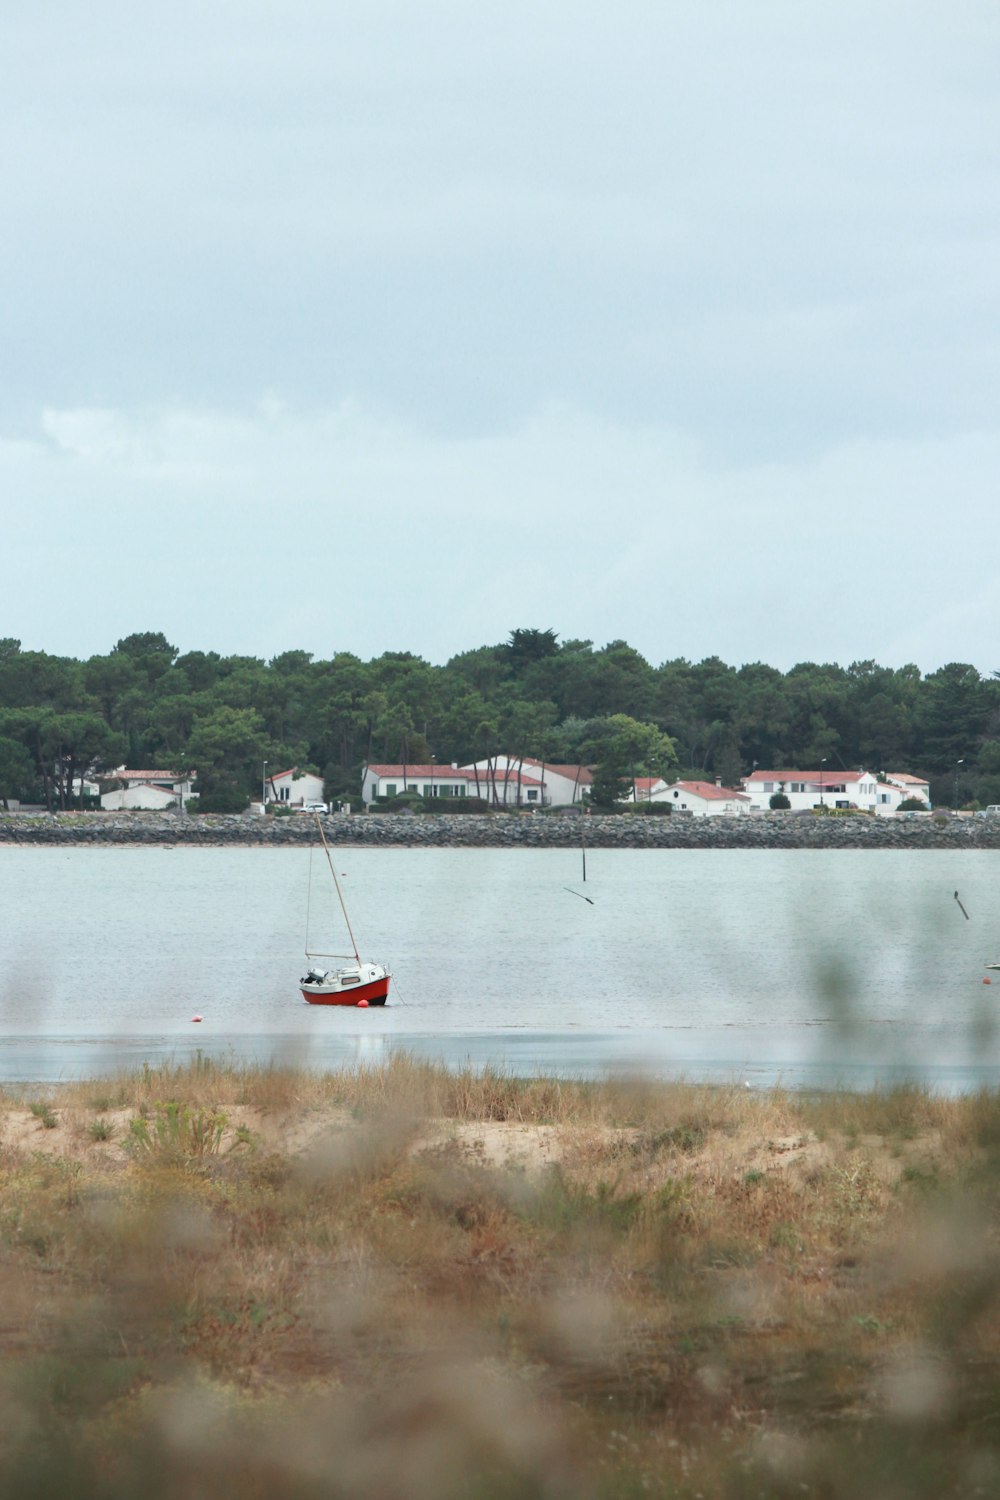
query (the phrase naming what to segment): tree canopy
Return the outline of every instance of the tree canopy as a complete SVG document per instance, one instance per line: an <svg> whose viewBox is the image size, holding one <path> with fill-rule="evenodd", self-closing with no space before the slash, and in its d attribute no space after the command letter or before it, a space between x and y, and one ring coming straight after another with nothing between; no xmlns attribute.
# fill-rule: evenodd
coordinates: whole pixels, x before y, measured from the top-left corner
<svg viewBox="0 0 1000 1500"><path fill-rule="evenodd" d="M67 806L80 797L80 778L120 765L197 771L204 805L243 805L260 784L262 764L316 770L336 797L357 796L364 762L464 763L500 753L595 766L599 796L614 799L636 775L718 776L729 785L756 766L907 771L929 777L934 799L951 803L957 781L959 800L1000 801L1000 680L960 661L923 675L915 665L887 669L870 660L848 664L802 662L784 672L760 662L735 667L713 656L694 662L668 654L656 666L622 639L599 646L588 640L560 639L554 629L519 627L503 642L466 649L439 666L401 649L366 661L349 652L284 651L268 660L203 650L179 653L160 631L137 632L118 641L106 654L80 660L25 649L13 636L0 640L0 795Z"/></svg>

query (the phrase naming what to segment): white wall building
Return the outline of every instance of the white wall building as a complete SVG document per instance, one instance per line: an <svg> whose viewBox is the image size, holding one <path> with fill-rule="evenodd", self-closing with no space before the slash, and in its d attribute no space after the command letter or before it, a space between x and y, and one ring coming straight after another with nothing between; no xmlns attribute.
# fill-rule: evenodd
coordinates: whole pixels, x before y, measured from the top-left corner
<svg viewBox="0 0 1000 1500"><path fill-rule="evenodd" d="M544 806L542 782L532 774L503 766L491 768L484 764L463 767L434 764L373 764L365 767L362 782L362 799L367 807L377 799L400 796L405 792L416 793L424 799L477 797L491 806L512 809Z"/></svg>
<svg viewBox="0 0 1000 1500"><path fill-rule="evenodd" d="M768 811L772 794L781 791L788 799L792 811L810 810L817 806L839 809L855 808L875 812L878 807L878 781L873 773L865 771L847 771L822 768L818 771L789 769L775 770L757 770L744 780L743 789L754 809Z"/></svg>
<svg viewBox="0 0 1000 1500"><path fill-rule="evenodd" d="M392 798L408 792L427 798L455 798L477 795L475 785L471 784L468 769L434 763L428 765L414 764L381 764L365 765L362 781L362 799L367 807L379 798Z"/></svg>
<svg viewBox="0 0 1000 1500"><path fill-rule="evenodd" d="M478 769L481 773L494 766L498 774L506 771L520 775L523 785L537 790L537 795L529 800L532 805L552 807L580 805L584 801L592 783L592 773L588 767L572 764L543 762L537 758L513 756L502 754L489 759L478 760L465 768L469 770ZM527 800L522 794L521 806Z"/></svg>
<svg viewBox="0 0 1000 1500"><path fill-rule="evenodd" d="M735 817L747 815L752 811L753 804L750 796L739 790L722 786L721 781L717 779L714 783L700 780L680 780L670 784L663 784L662 792L655 794L652 800L668 802L677 812L689 812L696 816L722 816Z"/></svg>
<svg viewBox="0 0 1000 1500"><path fill-rule="evenodd" d="M105 779L105 784L113 781L121 784L102 792L100 800L102 809L114 811L125 809L161 811L172 806L183 806L191 796L192 781L190 775L184 776L173 771L149 769L131 770L120 766Z"/></svg>
<svg viewBox="0 0 1000 1500"><path fill-rule="evenodd" d="M324 785L323 778L312 773L300 772L296 766L289 769L266 777L267 802L290 806L301 806L307 803L324 801Z"/></svg>
<svg viewBox="0 0 1000 1500"><path fill-rule="evenodd" d="M508 809L581 805L592 782L592 772L585 766L543 763L539 759L501 754L464 765L371 764L365 767L362 780L362 799L368 807L378 798L397 796L405 791L416 792L422 797L478 797L490 804Z"/></svg>
<svg viewBox="0 0 1000 1500"><path fill-rule="evenodd" d="M660 777L640 776L631 779L628 793L624 801L641 804L646 802L662 800L668 788L668 784Z"/></svg>
<svg viewBox="0 0 1000 1500"><path fill-rule="evenodd" d="M917 798L926 803L928 810L931 806L929 782L925 779L905 773L898 772L892 773L885 772L883 777L887 783L901 790L903 799L908 798Z"/></svg>

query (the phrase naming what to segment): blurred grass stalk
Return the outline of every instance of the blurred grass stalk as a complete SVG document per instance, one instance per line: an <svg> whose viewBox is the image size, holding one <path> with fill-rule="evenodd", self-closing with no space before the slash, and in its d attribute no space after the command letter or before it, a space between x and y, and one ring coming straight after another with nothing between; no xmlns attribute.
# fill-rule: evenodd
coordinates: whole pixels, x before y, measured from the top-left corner
<svg viewBox="0 0 1000 1500"><path fill-rule="evenodd" d="M993 1092L945 1099L918 1088L812 1096L693 1085L520 1079L492 1069L455 1075L401 1055L383 1067L327 1074L194 1063L49 1091L44 1116L13 1090L0 1091L0 1490L10 1496L162 1500L405 1496L430 1500L547 1496L968 1496L1000 1491L1000 1102ZM541 1131L552 1150L548 1166L531 1156ZM304 1121L312 1127L309 1150L292 1148Z"/></svg>

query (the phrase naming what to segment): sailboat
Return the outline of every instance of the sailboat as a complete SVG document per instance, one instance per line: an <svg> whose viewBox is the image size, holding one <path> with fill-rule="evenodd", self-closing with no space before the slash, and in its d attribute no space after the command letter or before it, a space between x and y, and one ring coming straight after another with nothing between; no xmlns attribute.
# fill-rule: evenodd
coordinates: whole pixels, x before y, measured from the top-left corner
<svg viewBox="0 0 1000 1500"><path fill-rule="evenodd" d="M342 959L349 960L336 968L325 969L312 964L300 981L301 992L306 1003L323 1005L380 1006L386 1003L391 973L384 965L361 960L321 821L317 815L316 822L342 911L353 954L353 961L349 961L350 956L306 950L306 959Z"/></svg>

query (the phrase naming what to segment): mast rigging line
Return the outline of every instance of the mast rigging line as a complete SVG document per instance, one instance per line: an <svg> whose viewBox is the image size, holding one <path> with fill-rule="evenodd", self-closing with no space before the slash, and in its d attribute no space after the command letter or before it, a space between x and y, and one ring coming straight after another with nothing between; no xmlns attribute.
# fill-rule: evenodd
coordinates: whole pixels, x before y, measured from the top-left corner
<svg viewBox="0 0 1000 1500"><path fill-rule="evenodd" d="M313 814L319 832L350 939L355 961L360 964L360 956L348 916L341 889L323 827L319 815Z"/></svg>

